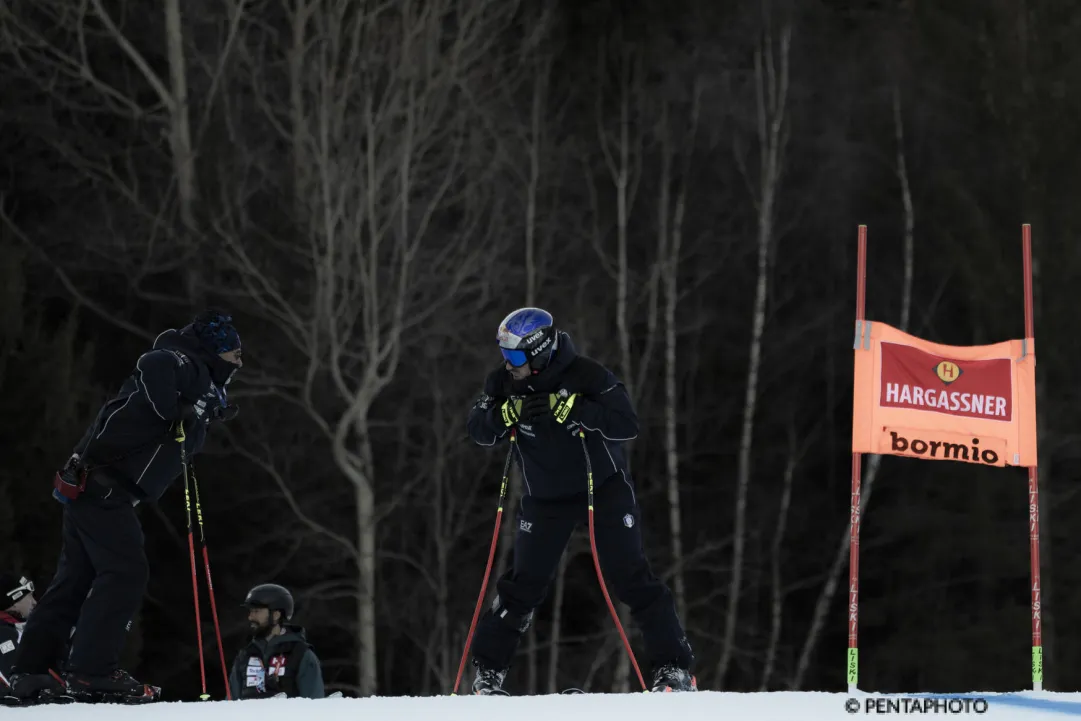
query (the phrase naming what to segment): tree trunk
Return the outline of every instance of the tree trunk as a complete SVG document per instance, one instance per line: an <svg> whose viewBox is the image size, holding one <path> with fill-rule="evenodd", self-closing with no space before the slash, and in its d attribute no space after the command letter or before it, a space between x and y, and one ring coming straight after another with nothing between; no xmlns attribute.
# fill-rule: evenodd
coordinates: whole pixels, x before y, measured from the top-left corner
<svg viewBox="0 0 1081 721"><path fill-rule="evenodd" d="M541 167L541 152L546 93L551 65L550 59L546 57L538 66L534 76L533 97L531 111L529 159L530 165L526 204L525 242L526 306L533 307L536 302L537 279L536 246L536 229L537 199Z"/></svg>
<svg viewBox="0 0 1081 721"><path fill-rule="evenodd" d="M196 189L195 184L194 158L191 139L182 22L180 11L180 0L165 0L165 16L166 42L173 103L170 119L170 142L177 182L180 217L186 229L192 232L195 228L193 207Z"/></svg>
<svg viewBox="0 0 1081 721"><path fill-rule="evenodd" d="M296 220L301 221L308 215L305 211L309 162L305 148L307 137L307 111L304 105L304 65L309 9L306 0L295 0L295 8L291 26L292 34L292 42L288 55L289 79L289 102L292 161L292 185L294 209Z"/></svg>
<svg viewBox="0 0 1081 721"><path fill-rule="evenodd" d="M795 428L790 431L789 455L783 475L782 490L778 515L778 521L771 549L771 627L769 641L767 647L762 679L759 690L763 692L768 691L781 633L782 623L783 597L781 571L782 550L791 498L794 475L798 459L795 437Z"/></svg>
<svg viewBox="0 0 1081 721"><path fill-rule="evenodd" d="M357 615L358 629L357 636L358 684L361 696L373 696L377 689L376 620L376 537L375 496L372 484L372 452L370 438L365 428L361 433L361 446L360 453L367 467L361 480L356 487L356 501L358 548L358 592Z"/></svg>
<svg viewBox="0 0 1081 721"><path fill-rule="evenodd" d="M665 301L665 441L667 480L667 496L669 516L670 547L673 565L672 586L677 612L685 624L687 615L682 536L682 520L679 481L678 410L676 375L677 363L677 331L676 314L678 299L678 268L682 231L677 225L673 230L672 248L665 279L666 296ZM677 203L677 218L681 218L684 203L682 193Z"/></svg>
<svg viewBox="0 0 1081 721"><path fill-rule="evenodd" d="M630 207L632 201L630 187L632 183L631 172L630 104L634 71L630 52L625 46L621 65L618 164L613 169L613 178L616 189L617 221L617 263L616 324L620 356L621 374L632 403L636 404L638 387L634 382L634 368L630 350L630 331L627 319L628 311L629 268L627 250L627 242ZM613 692L624 693L629 690L630 660L625 651L619 655L615 670ZM627 615L617 607L618 616L626 631ZM627 444L626 463L630 468L631 460L630 444Z"/></svg>
<svg viewBox="0 0 1081 721"><path fill-rule="evenodd" d="M534 622L530 627L525 635L526 654L527 658L527 682L526 686L528 695L536 695L538 687L538 671L537 634L536 625Z"/></svg>
<svg viewBox="0 0 1081 721"><path fill-rule="evenodd" d="M897 146L897 171L901 187L904 235L903 256L904 277L901 295L901 319L899 330L908 331L911 314L911 297L914 272L914 212L905 158L902 108L899 91L895 87L893 96L895 135ZM804 643L790 686L791 690L797 690L801 687L823 627L828 609L836 590L849 554L851 521L846 526L824 586L815 605L811 625ZM868 505L881 464L881 455L871 454L861 480L860 518Z"/></svg>
<svg viewBox="0 0 1081 721"><path fill-rule="evenodd" d="M664 274L663 280L665 299L664 313L665 333L665 441L670 544L673 565L672 588L678 614L683 623L687 624L687 614L684 557L682 541L682 520L680 496L678 426L679 415L676 377L677 365L677 342L678 336L677 309L679 297L679 273L683 234L683 222L686 210L687 170L686 164L676 197L670 236L663 262ZM700 90L696 79L687 158L692 157L698 122ZM667 171L670 166L666 161L662 181L664 187L668 185ZM665 193L662 218L667 218L667 191ZM666 125L664 138L668 140L668 129ZM667 234L667 221L662 226Z"/></svg>
<svg viewBox="0 0 1081 721"><path fill-rule="evenodd" d="M626 693L630 692L631 676L631 665L629 656L616 629L612 629L612 633L616 636L617 652L618 659L615 670L612 689L612 693ZM630 615L626 609L617 604L619 620L629 640L631 639ZM605 618L609 623L613 623L610 613L606 609Z"/></svg>
<svg viewBox="0 0 1081 721"><path fill-rule="evenodd" d="M716 688L722 688L731 658L737 625L739 597L742 592L747 498L752 472L751 461L755 417L757 406L758 381L765 324L770 250L773 239L774 207L781 175L788 82L788 66L791 26L786 24L782 31L779 58L774 59L772 33L767 26L764 39L755 56L760 164L758 197L757 276L744 403L737 477L731 574L722 651L716 674Z"/></svg>
<svg viewBox="0 0 1081 721"><path fill-rule="evenodd" d="M630 350L630 335L627 319L627 309L629 274L627 253L629 162L629 103L630 81L628 76L630 72L629 63L625 62L623 66L620 106L620 133L618 173L615 178L617 207L617 273L616 321L622 373L625 384L630 384L633 377Z"/></svg>
<svg viewBox="0 0 1081 721"><path fill-rule="evenodd" d="M904 277L902 289L900 329L907 331L910 324L912 285L914 270L914 211L908 177L904 141L904 128L899 87L893 86L893 111L897 152L897 172L901 188L904 225Z"/></svg>
<svg viewBox="0 0 1081 721"><path fill-rule="evenodd" d="M437 683L440 689L448 688L452 685L455 672L452 668L452 653L450 647L450 620L448 604L449 594L449 554L452 540L446 504L447 485L446 443L441 440L436 441L432 477L432 534L435 541L436 585L436 640L438 674ZM447 423L442 389L439 383L433 383L432 396L434 401L435 421L443 425Z"/></svg>
<svg viewBox="0 0 1081 721"><path fill-rule="evenodd" d="M566 584L566 572L571 554L572 539L560 560L555 581L553 595L553 611L547 682L547 693L555 693L559 691L558 685L563 602Z"/></svg>

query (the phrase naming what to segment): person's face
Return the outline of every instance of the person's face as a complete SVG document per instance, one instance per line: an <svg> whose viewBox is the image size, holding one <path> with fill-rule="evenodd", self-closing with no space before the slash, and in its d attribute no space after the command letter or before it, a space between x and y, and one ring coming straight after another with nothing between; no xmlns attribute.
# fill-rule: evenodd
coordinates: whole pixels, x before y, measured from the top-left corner
<svg viewBox="0 0 1081 721"><path fill-rule="evenodd" d="M270 631L277 623L280 617L280 612L276 611L271 611L264 607L250 607L248 616L249 627L254 635L264 635Z"/></svg>
<svg viewBox="0 0 1081 721"><path fill-rule="evenodd" d="M239 368L243 367L242 354L242 349L237 349L219 354L219 357L226 361L235 365Z"/></svg>
<svg viewBox="0 0 1081 721"><path fill-rule="evenodd" d="M504 363L506 368L514 380L522 380L526 378L530 375L530 369L528 364L517 367L512 366L509 360Z"/></svg>

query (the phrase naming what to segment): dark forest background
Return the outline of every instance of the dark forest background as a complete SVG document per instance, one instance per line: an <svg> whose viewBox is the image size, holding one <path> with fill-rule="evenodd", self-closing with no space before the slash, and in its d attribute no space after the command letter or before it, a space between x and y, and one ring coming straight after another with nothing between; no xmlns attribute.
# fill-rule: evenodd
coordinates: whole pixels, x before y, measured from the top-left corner
<svg viewBox="0 0 1081 721"><path fill-rule="evenodd" d="M469 442L464 419L486 373L499 362L494 330L508 310L533 303L549 309L583 352L610 366L628 384L643 426L631 452L651 561L672 585L697 654L702 689L844 689L852 351L857 225L868 224L868 316L944 344L981 344L1023 336L1021 224L1033 224L1046 688L1081 689L1081 583L1076 556L1079 401L1076 285L1080 277L1081 15L1074 0L809 0L532 2L527 0L0 0L0 435L0 546L5 563L47 585L56 561L61 508L49 497L51 475L154 337L211 304L234 312L247 363L230 388L242 411L195 461L228 660L244 638L243 593L264 580L290 586L332 691L430 695L451 690L487 556L504 454ZM879 691L1014 690L1031 685L1027 483L1024 470L888 458L866 459L862 535L861 688ZM583 531L521 650L509 683L520 693L565 686L632 691L636 683L599 592ZM177 697L194 698L200 689L181 483L141 512L153 575L126 650L128 669ZM211 693L222 695L206 595L203 633ZM509 561L505 534L494 573Z"/></svg>

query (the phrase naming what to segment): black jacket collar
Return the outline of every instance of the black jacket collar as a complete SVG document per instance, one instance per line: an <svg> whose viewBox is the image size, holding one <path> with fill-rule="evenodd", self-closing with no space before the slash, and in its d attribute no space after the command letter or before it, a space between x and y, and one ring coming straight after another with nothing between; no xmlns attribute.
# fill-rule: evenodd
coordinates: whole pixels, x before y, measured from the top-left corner
<svg viewBox="0 0 1081 721"><path fill-rule="evenodd" d="M225 360L202 347L189 324L179 331L171 329L160 334L154 344L154 349L162 349L178 351L194 361L198 361L208 369L211 379L220 390L225 386L239 366Z"/></svg>
<svg viewBox="0 0 1081 721"><path fill-rule="evenodd" d="M530 376L522 380L511 380L511 395L526 395L539 392L548 393L558 390L563 376L572 363L578 358L578 354L568 333L561 331L557 334L558 341L557 347L547 367L539 373Z"/></svg>

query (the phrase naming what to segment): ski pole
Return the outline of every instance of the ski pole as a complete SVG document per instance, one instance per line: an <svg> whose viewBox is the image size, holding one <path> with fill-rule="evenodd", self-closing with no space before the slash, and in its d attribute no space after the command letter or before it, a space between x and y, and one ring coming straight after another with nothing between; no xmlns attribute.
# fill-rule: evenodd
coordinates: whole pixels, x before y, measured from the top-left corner
<svg viewBox="0 0 1081 721"><path fill-rule="evenodd" d="M210 696L207 692L204 657L202 644L200 612L194 540L194 533L192 521L190 485L185 446L186 436L183 425L183 420L177 422L177 435L176 439L180 445L181 461L184 480L185 500L188 531L188 537L196 629L202 692L200 696L200 700L208 700Z"/></svg>
<svg viewBox="0 0 1081 721"><path fill-rule="evenodd" d="M594 489L591 463L584 432L579 426L579 434L585 458L588 486L588 520L590 545L597 577L609 610L642 687L643 691L649 691L635 657L606 587L601 568L596 544L594 518Z"/></svg>
<svg viewBox="0 0 1081 721"><path fill-rule="evenodd" d="M485 598L487 585L497 545L499 532L508 483L509 474L516 440L516 431L512 430L510 436L510 447L506 458L498 503L495 526L493 532L489 553L480 591L468 633L454 686L451 695L456 695L462 676L481 609Z"/></svg>
<svg viewBox="0 0 1081 721"><path fill-rule="evenodd" d="M202 552L211 608L223 677L226 699L232 700L218 616L216 609L216 602L210 567L208 548L206 540L200 501L198 480L193 467L190 470L192 487L194 491L196 511L196 515L199 527L200 544Z"/></svg>

